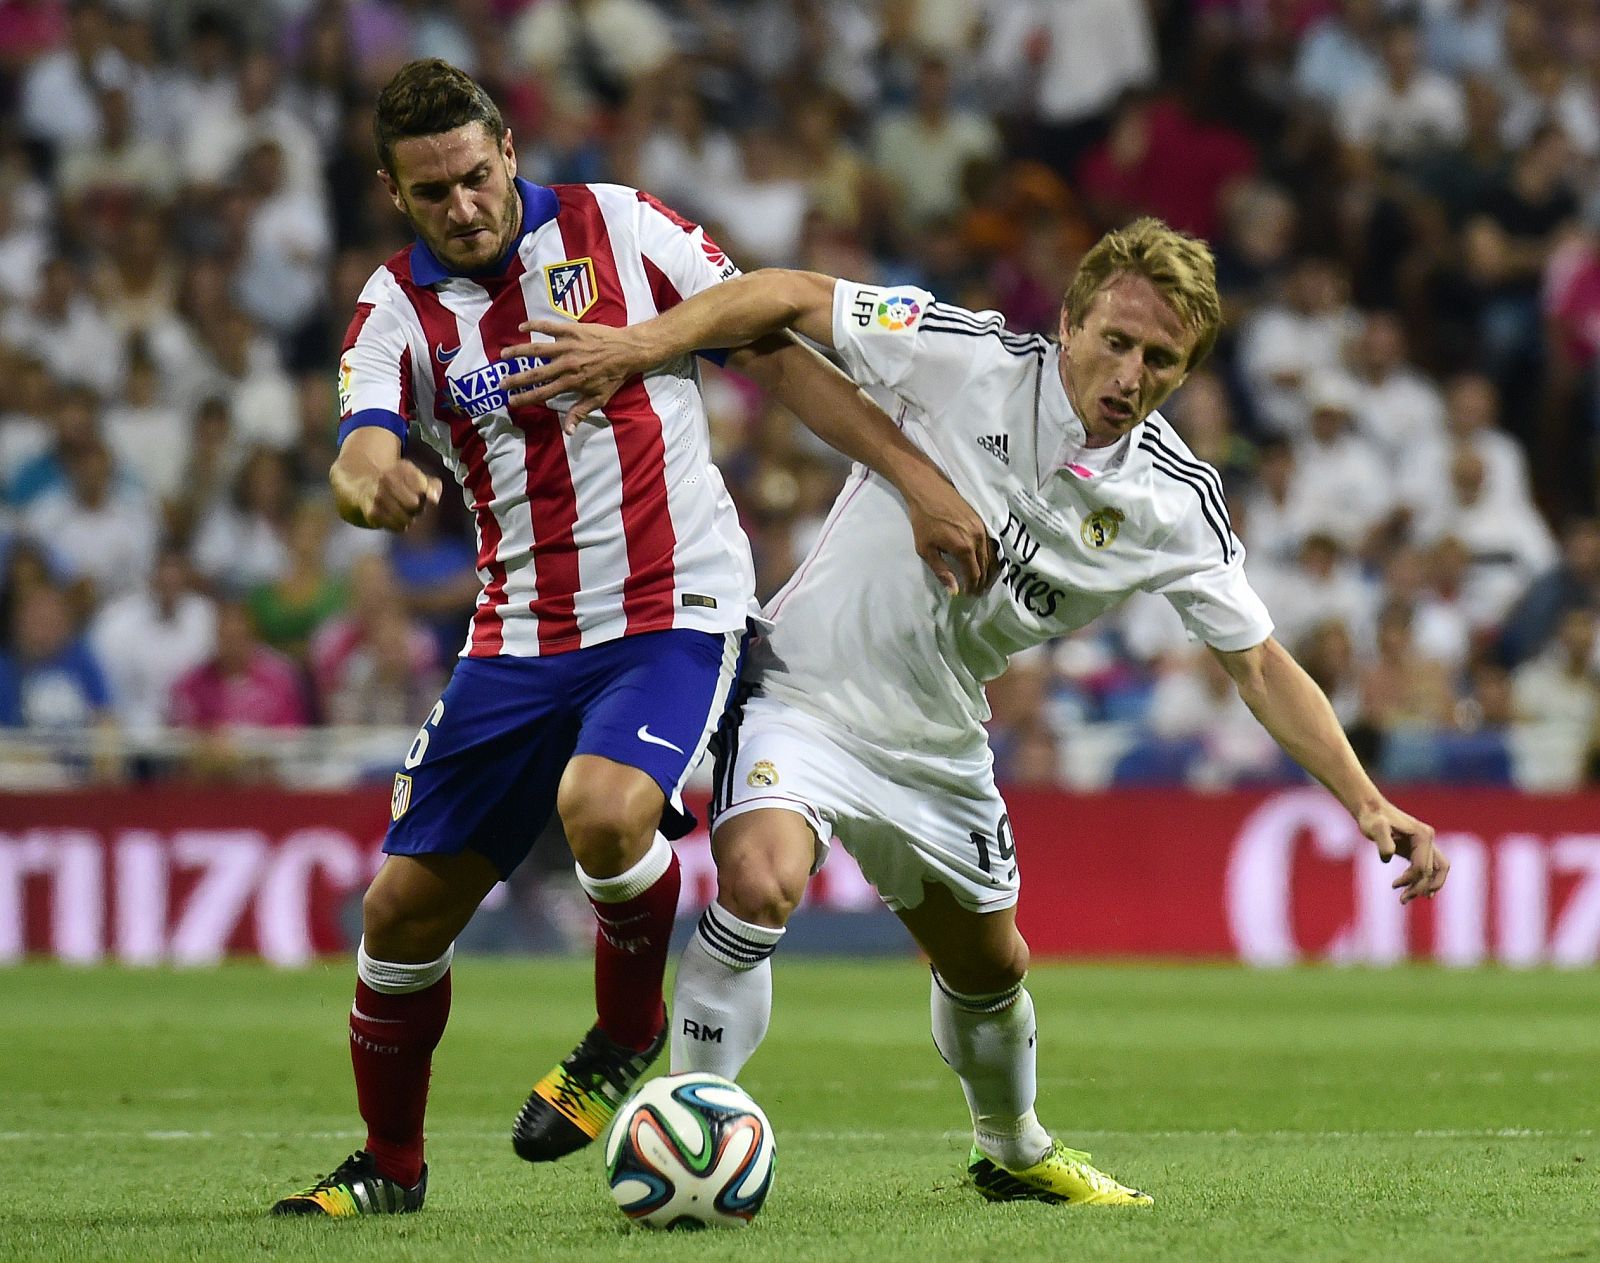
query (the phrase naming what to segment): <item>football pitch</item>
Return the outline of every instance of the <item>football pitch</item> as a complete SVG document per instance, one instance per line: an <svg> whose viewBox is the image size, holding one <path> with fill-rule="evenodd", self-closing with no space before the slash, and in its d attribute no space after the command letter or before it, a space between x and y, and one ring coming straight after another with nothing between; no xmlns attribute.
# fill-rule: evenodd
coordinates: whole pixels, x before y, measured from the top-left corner
<svg viewBox="0 0 1600 1263"><path fill-rule="evenodd" d="M271 1200L330 1168L360 1143L343 1032L351 985L346 961L294 974L241 964L203 973L29 966L0 973L0 1259L651 1260L795 1261L1262 1260L1600 1260L1600 977L1593 973L1306 970L1260 973L1228 967L1038 966L1030 978L1040 1017L1042 1118L1111 1173L1156 1195L1154 1210L1076 1210L1031 1204L987 1205L963 1181L966 1110L927 1033L927 976L911 959L869 963L779 960L773 1030L744 1080L771 1117L779 1143L775 1190L756 1223L743 1231L665 1235L631 1226L609 1202L596 1149L538 1169L511 1154L508 1125L530 1084L590 1023L588 967L576 961L457 959L452 1024L434 1065L428 1206L416 1216L348 1221L269 1220Z"/></svg>

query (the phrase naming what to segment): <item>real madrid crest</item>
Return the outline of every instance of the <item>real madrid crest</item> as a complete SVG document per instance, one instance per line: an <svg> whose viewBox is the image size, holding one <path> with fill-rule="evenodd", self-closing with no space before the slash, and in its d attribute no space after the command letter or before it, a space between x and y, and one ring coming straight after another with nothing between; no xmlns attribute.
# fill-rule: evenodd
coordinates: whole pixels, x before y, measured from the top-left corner
<svg viewBox="0 0 1600 1263"><path fill-rule="evenodd" d="M1080 536L1085 545L1098 550L1110 546L1116 538L1125 515L1120 509L1108 507L1098 510L1086 517L1080 526Z"/></svg>
<svg viewBox="0 0 1600 1263"><path fill-rule="evenodd" d="M772 762L767 760L760 760L754 764L746 778L747 785L753 788L769 787L777 783L779 779L777 770Z"/></svg>

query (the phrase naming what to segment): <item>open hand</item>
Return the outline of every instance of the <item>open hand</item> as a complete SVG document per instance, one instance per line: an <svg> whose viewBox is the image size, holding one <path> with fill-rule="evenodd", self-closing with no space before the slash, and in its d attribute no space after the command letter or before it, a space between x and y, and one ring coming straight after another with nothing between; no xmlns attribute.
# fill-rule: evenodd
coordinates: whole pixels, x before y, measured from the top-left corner
<svg viewBox="0 0 1600 1263"><path fill-rule="evenodd" d="M531 369L505 377L502 384L511 405L546 405L557 396L571 394L578 396L561 414L562 431L572 435L579 423L604 406L629 377L653 365L641 357L637 328L624 329L554 318L528 320L518 327L542 339L503 348L501 358L526 357L538 360Z"/></svg>

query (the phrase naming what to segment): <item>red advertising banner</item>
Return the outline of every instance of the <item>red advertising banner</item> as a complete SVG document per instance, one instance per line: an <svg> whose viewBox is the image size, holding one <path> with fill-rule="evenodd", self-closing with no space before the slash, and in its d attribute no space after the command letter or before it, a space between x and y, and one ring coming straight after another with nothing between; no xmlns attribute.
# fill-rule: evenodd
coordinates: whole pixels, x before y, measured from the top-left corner
<svg viewBox="0 0 1600 1263"><path fill-rule="evenodd" d="M1395 794L1406 810L1435 825L1452 868L1446 887L1436 898L1401 907L1390 884L1405 866L1398 858L1386 867L1343 809L1321 789L1202 795L1176 791L1128 791L1082 796L1014 790L1007 795L1023 875L1019 922L1034 951L1041 954L1145 955L1234 957L1261 966L1312 960L1381 964L1418 957L1460 966L1478 963L1588 965L1600 960L1600 795L1532 796L1495 790L1425 788Z"/></svg>
<svg viewBox="0 0 1600 1263"><path fill-rule="evenodd" d="M1449 883L1437 900L1401 908L1390 885L1401 863L1383 866L1342 809L1319 789L1202 796L1180 791L1129 791L1090 795L1014 790L1007 795L1024 881L1019 921L1037 955L1225 957L1268 966L1318 959L1379 964L1417 957L1448 964L1589 965L1600 959L1600 795L1533 797L1493 790L1416 790L1397 795L1407 809L1435 824L1453 867ZM387 793L292 794L273 791L148 789L67 794L0 795L0 963L37 953L69 961L204 964L241 952L288 965L349 948L339 914L374 872L387 812ZM836 846L807 903L836 912L872 909L876 898L842 848ZM682 914L692 914L714 895L715 877L703 831L679 844L685 875Z"/></svg>

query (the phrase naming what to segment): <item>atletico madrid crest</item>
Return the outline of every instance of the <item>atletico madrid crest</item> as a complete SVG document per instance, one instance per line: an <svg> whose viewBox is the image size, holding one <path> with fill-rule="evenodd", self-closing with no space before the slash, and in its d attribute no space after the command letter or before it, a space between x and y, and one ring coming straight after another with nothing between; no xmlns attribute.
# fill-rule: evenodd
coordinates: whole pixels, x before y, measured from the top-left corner
<svg viewBox="0 0 1600 1263"><path fill-rule="evenodd" d="M391 819L396 822L406 813L411 801L412 777L404 773L396 773L391 798Z"/></svg>
<svg viewBox="0 0 1600 1263"><path fill-rule="evenodd" d="M546 265L544 270L552 308L574 319L580 319L593 305L597 297L597 285L592 258L585 258Z"/></svg>

